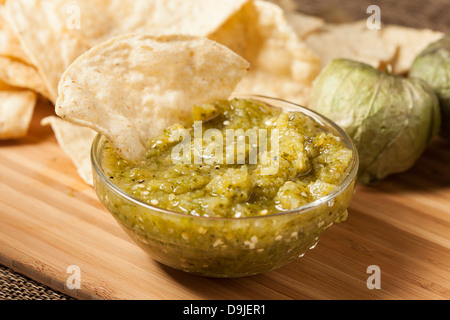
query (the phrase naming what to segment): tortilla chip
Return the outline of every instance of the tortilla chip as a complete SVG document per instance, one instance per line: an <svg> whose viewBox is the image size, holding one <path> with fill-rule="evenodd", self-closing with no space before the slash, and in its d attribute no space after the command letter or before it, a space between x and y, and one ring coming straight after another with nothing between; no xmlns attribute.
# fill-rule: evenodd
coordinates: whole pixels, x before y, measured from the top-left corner
<svg viewBox="0 0 450 320"><path fill-rule="evenodd" d="M382 42L385 44L393 45L398 47L398 52L392 64L392 72L396 74L403 74L408 72L416 56L431 43L441 38L444 34L440 32L428 29L418 29L394 25L390 25L382 28Z"/></svg>
<svg viewBox="0 0 450 320"><path fill-rule="evenodd" d="M286 13L286 17L289 23L293 28L300 38L305 39L309 35L317 31L321 28L326 24L325 20L319 17L313 16L298 12L294 12L290 13Z"/></svg>
<svg viewBox="0 0 450 320"><path fill-rule="evenodd" d="M49 94L46 87L43 82L42 79L37 71L34 67L17 60L4 56L0 56L0 81L15 87L30 89L48 98Z"/></svg>
<svg viewBox="0 0 450 320"><path fill-rule="evenodd" d="M356 22L337 24L326 24L320 30L310 34L306 38L306 42L322 59L322 67L326 65L332 60L338 58L343 58L350 59L366 63L376 68L393 63L397 50L397 44L383 41L383 29L379 30L367 28L366 20Z"/></svg>
<svg viewBox="0 0 450 320"><path fill-rule="evenodd" d="M29 57L25 52L19 40L11 27L4 17L3 6L0 6L0 80L12 86L34 90L35 91L46 97L50 96L38 72L32 63Z"/></svg>
<svg viewBox="0 0 450 320"><path fill-rule="evenodd" d="M307 91L320 70L320 59L298 36L288 23L281 8L271 3L263 1L254 1L247 4L237 13L232 17L217 31L208 37L227 46L250 62L251 66L250 72L236 88L235 94L248 94L271 95L278 98L287 99L300 104L305 104L308 97L303 94L298 95L295 93Z"/></svg>
<svg viewBox="0 0 450 320"><path fill-rule="evenodd" d="M278 76L261 71L259 72L251 72L239 83L238 87L234 93L235 96L250 94L257 94L271 97L275 97L307 107L309 104L312 86L308 85L303 85L294 81L290 78L285 76Z"/></svg>
<svg viewBox="0 0 450 320"><path fill-rule="evenodd" d="M112 38L126 33L149 32L156 34L164 34L179 33L203 36L215 31L233 14L238 11L247 0L188 0L152 0L80 0L76 1L58 0L15 0L6 2L5 12L23 46L40 73L48 89L52 102L56 101L58 83L63 72L77 57L95 45Z"/></svg>
<svg viewBox="0 0 450 320"><path fill-rule="evenodd" d="M5 19L3 15L3 8L4 7L0 6L0 55L3 56L12 58L16 59L28 64L32 64L30 59L23 49L19 39L13 31L9 24Z"/></svg>
<svg viewBox="0 0 450 320"><path fill-rule="evenodd" d="M55 116L51 116L43 119L42 118L41 125L50 125L55 134L58 143L67 156L69 157L75 166L80 177L89 185L93 186L93 180L90 157L90 152L92 143L97 133L89 128L76 125Z"/></svg>
<svg viewBox="0 0 450 320"><path fill-rule="evenodd" d="M192 106L227 99L250 66L245 60L224 46L205 38L186 36L155 36L143 34L121 36L96 46L78 58L64 73L59 84L59 97L56 104L56 113L64 119L80 125L89 127L106 136L111 143L123 158L131 160L141 159L149 145L151 139L158 135L171 124L178 123L186 124L192 121Z"/></svg>
<svg viewBox="0 0 450 320"><path fill-rule="evenodd" d="M284 10L287 12L294 12L298 10L299 8L297 1L293 0L268 0L271 2L279 6Z"/></svg>
<svg viewBox="0 0 450 320"><path fill-rule="evenodd" d="M367 21L363 20L354 22L336 24L328 23L315 32L310 34L306 38L306 43L317 53L322 57L322 66L324 66L333 59L338 58L345 58L355 60L369 64L376 68L381 68L387 65L391 66L391 72L395 74L403 74L408 71L415 57L429 44L442 37L443 33L427 29L417 29L406 27L392 25L382 26L380 30L367 28Z"/></svg>
<svg viewBox="0 0 450 320"><path fill-rule="evenodd" d="M22 90L12 87L0 82L0 140L16 139L24 137L27 134L37 99L37 95L33 91L27 90Z"/></svg>

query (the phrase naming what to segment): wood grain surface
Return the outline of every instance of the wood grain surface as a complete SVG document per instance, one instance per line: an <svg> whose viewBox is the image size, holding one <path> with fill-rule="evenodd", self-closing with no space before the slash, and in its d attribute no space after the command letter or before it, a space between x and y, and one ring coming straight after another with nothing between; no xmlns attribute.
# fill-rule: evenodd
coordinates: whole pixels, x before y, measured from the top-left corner
<svg viewBox="0 0 450 320"><path fill-rule="evenodd" d="M390 177L376 187L359 186L350 207L347 221L334 225L326 231L315 248L288 266L264 274L238 279L215 279L199 277L165 267L153 260L132 242L98 200L93 189L82 182L72 164L57 144L51 128L40 126L40 119L53 113L53 106L42 101L36 110L28 136L24 140L0 143L0 263L39 282L78 299L326 299L450 299L450 143L438 138L432 144L413 169L405 173ZM80 289L68 289L68 266L79 266L81 281ZM366 282L371 275L366 269L371 265L379 266L381 289L369 289Z"/></svg>

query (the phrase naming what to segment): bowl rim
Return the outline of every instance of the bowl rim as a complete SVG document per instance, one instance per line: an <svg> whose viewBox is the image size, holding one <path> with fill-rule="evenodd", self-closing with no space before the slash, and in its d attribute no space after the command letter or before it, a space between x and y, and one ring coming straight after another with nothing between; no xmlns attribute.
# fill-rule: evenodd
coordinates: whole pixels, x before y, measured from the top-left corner
<svg viewBox="0 0 450 320"><path fill-rule="evenodd" d="M300 112L310 117L322 126L337 132L344 141L345 145L353 152L352 160L344 175L346 175L337 188L325 196L300 207L294 209L277 212L272 214L244 217L221 217L199 216L164 209L147 203L129 194L114 184L106 177L101 169L101 165L98 158L100 142L106 140L105 136L101 134L97 134L92 143L90 154L92 169L101 181L101 183L118 196L139 206L157 212L185 218L212 220L221 220L240 221L250 219L261 219L286 215L304 213L315 209L320 206L333 200L346 191L355 179L356 181L359 165L359 156L355 145L349 135L338 125L328 118L310 109L283 99L254 94L246 95L239 94L231 96L230 99L236 98L241 99L251 99L268 104L270 107L281 108L270 104L270 102L280 103L285 105L287 110L291 110L296 112ZM94 184L97 179L94 176Z"/></svg>

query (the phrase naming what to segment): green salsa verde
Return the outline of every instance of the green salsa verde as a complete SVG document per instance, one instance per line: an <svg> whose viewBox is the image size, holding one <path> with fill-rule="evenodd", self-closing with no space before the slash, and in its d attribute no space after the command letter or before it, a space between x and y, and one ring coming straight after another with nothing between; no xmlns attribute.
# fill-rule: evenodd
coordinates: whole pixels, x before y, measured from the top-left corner
<svg viewBox="0 0 450 320"><path fill-rule="evenodd" d="M294 209L323 197L339 185L352 159L352 151L347 148L340 138L325 130L315 121L302 113L285 111L251 100L234 99L194 108L194 116L196 120L202 120L200 134L194 132L194 127L186 128L178 124L168 127L161 136L153 140L144 160L137 163L121 159L110 145L106 145L103 157L103 166L105 173L115 185L134 197L151 205L177 212L200 216L219 217L246 217L269 214ZM173 148L180 144L186 136L190 143L184 163L174 160ZM212 139L205 141L204 134L209 129L217 129L223 139L221 144ZM267 142L264 148L258 148L259 137L267 132ZM174 139L174 133L178 130L190 134ZM270 144L275 132L277 133L277 148ZM239 142L244 149L238 164ZM260 156L250 164L250 154ZM218 145L223 154L216 158ZM255 133L256 139L250 140L250 133ZM196 155L200 158L200 162L193 161ZM235 134L231 141L227 139L231 134Z"/></svg>
<svg viewBox="0 0 450 320"><path fill-rule="evenodd" d="M100 200L134 241L155 259L165 265L188 272L211 277L242 277L275 269L293 261L315 245L323 231L334 223L346 219L348 206L354 193L357 159L339 137L311 118L302 113L269 106L258 100L232 99L194 108L194 120L201 120L201 131L195 135L199 122L189 129L177 124L168 128L161 136L153 140L145 158L139 162L129 162L119 156L104 137L98 136L93 146L94 172L94 185ZM245 137L242 150L238 153L240 134L250 129L267 134L267 140L279 142L274 149L272 143L266 148L259 147L257 161L250 161L255 140ZM338 192L304 210L295 210L328 194L338 188ZM226 140L227 131L238 133L228 145L219 138ZM209 129L215 129L215 139L205 139ZM186 141L184 152L172 152ZM222 155L222 162L218 163L215 154ZM195 164L195 156L202 161Z"/></svg>

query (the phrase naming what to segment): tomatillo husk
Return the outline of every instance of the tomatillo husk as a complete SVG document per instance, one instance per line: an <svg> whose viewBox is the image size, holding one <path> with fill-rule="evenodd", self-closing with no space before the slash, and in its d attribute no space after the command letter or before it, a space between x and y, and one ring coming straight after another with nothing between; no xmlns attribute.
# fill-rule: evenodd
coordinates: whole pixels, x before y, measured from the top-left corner
<svg viewBox="0 0 450 320"><path fill-rule="evenodd" d="M344 59L334 59L326 66L315 80L313 87L310 108L334 121L346 131L354 141L360 157L360 165L357 179L364 184L370 184L385 178L389 175L406 171L413 166L431 141L438 133L440 126L441 120L437 96L429 85L425 81L415 78L406 78L386 73L361 62Z"/></svg>
<svg viewBox="0 0 450 320"><path fill-rule="evenodd" d="M409 73L410 76L420 78L427 82L434 90L438 97L441 110L442 121L441 132L440 131L441 136L449 140L450 140L450 34L431 44L422 51L415 59Z"/></svg>

